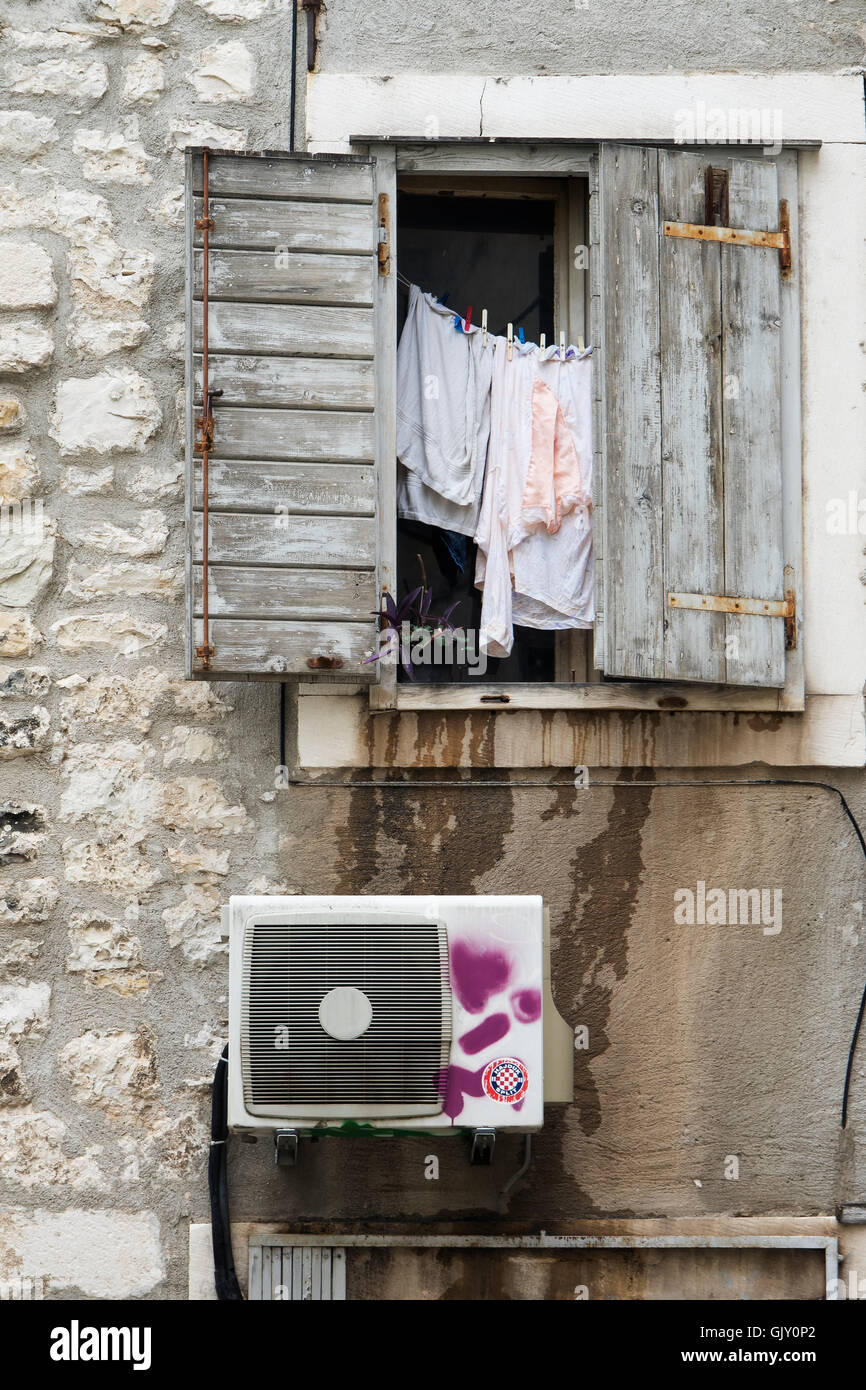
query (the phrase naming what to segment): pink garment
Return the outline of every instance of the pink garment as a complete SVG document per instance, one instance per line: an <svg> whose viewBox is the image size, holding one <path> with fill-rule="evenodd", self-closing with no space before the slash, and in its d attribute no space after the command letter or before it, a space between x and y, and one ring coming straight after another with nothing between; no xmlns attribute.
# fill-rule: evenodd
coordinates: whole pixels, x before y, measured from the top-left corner
<svg viewBox="0 0 866 1390"><path fill-rule="evenodd" d="M586 505L589 501L584 492L578 455L559 400L549 384L537 375L532 386L532 451L521 506L521 517L527 527L536 522L543 524L550 535L559 530L563 514L577 505Z"/></svg>
<svg viewBox="0 0 866 1390"><path fill-rule="evenodd" d="M480 648L496 656L508 656L513 644L513 624L555 630L591 627L594 618L591 504L592 451L591 428L591 356L574 351L563 363L554 347L541 351L533 344L514 344L511 362L504 339L496 341L491 402L491 429L485 482L476 540L477 547L476 584L483 589Z"/></svg>

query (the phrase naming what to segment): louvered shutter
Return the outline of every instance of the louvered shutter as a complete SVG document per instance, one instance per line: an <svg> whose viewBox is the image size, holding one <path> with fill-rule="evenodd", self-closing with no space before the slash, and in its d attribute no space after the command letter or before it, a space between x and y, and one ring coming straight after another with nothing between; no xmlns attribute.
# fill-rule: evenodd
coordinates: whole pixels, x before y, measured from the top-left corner
<svg viewBox="0 0 866 1390"><path fill-rule="evenodd" d="M706 240L681 225L707 226L707 165L727 175L726 227L777 234L781 223L777 168L770 160L744 157L712 158L683 151L603 144L599 157L594 228L597 275L595 332L600 341L599 490L596 518L599 589L596 664L610 677L780 687L785 684L785 617L766 615L766 602L778 614L787 600L783 530L780 330L784 259L777 248ZM727 613L728 601L759 601ZM666 234L665 224L680 224L677 234Z"/></svg>
<svg viewBox="0 0 866 1390"><path fill-rule="evenodd" d="M375 650L379 538L375 345L378 318L394 303L383 290L377 251L380 215L375 160L351 156L253 155L208 151L208 378L213 397L213 429L208 471L208 652L203 653L203 579L202 358L204 322L203 151L188 150L186 172L188 275L187 310L188 669L191 675L218 679L293 676L374 681L378 667L363 660Z"/></svg>

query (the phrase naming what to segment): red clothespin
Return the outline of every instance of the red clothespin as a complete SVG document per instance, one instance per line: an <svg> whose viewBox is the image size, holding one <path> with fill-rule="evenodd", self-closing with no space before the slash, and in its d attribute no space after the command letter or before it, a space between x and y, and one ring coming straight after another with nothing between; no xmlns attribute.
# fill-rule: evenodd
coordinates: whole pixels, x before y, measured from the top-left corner
<svg viewBox="0 0 866 1390"><path fill-rule="evenodd" d="M467 334L470 330L472 313L472 305L469 305L466 314L464 324L464 330Z"/></svg>

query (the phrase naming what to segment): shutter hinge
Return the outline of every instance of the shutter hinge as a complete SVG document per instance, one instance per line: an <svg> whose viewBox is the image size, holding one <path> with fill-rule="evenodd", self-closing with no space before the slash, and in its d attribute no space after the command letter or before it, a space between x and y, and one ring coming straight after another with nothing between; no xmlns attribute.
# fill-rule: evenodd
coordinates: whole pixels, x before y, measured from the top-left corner
<svg viewBox="0 0 866 1390"><path fill-rule="evenodd" d="M385 276L390 275L390 208L388 195L383 193L378 196L378 266L379 274Z"/></svg>
<svg viewBox="0 0 866 1390"><path fill-rule="evenodd" d="M704 225L666 221L663 225L664 235L681 239L694 239L725 244L777 250L780 258L779 262L782 279L790 279L792 264L790 236L790 217L787 199L779 202L779 226L777 231L754 230L733 228L726 226Z"/></svg>
<svg viewBox="0 0 866 1390"><path fill-rule="evenodd" d="M785 646L788 651L796 647L796 597L793 589L787 589L783 600L772 600L721 595L705 595L669 592L667 596L668 606L682 610L697 610L753 616L780 617L785 620Z"/></svg>
<svg viewBox="0 0 866 1390"><path fill-rule="evenodd" d="M209 453L213 451L215 423L213 409L213 400L223 395L222 389L211 389L206 392L203 414L196 417L195 423L200 435L194 442L194 453L199 454Z"/></svg>

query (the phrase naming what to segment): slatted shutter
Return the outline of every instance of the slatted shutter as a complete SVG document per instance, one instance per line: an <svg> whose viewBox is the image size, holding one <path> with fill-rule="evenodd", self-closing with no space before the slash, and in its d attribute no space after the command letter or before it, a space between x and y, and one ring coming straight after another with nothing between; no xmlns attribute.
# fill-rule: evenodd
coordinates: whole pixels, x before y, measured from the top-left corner
<svg viewBox="0 0 866 1390"><path fill-rule="evenodd" d="M378 252L383 205L378 196L375 160L351 156L255 155L189 149L186 169L188 270L187 315L188 670L191 676L219 679L295 676L372 681L378 668L364 661L375 649L379 582L378 472L376 343L378 318L392 306ZM201 399L205 326L212 417ZM204 506L207 514L207 594L204 588ZM208 227L203 218L205 153L207 172ZM203 444L207 451L207 499L203 487ZM207 298L205 303L205 231L207 236ZM205 598L209 622L204 634Z"/></svg>
<svg viewBox="0 0 866 1390"><path fill-rule="evenodd" d="M597 275L595 332L600 341L599 462L596 524L599 582L596 664L610 677L778 687L785 685L785 649L794 629L783 543L781 314L788 266L782 243L788 205L780 202L776 164L747 156L717 159L688 152L632 146L603 145L600 150L594 224ZM771 234L764 238L730 237L723 227ZM722 217L714 217L713 197L723 189L727 201Z"/></svg>

